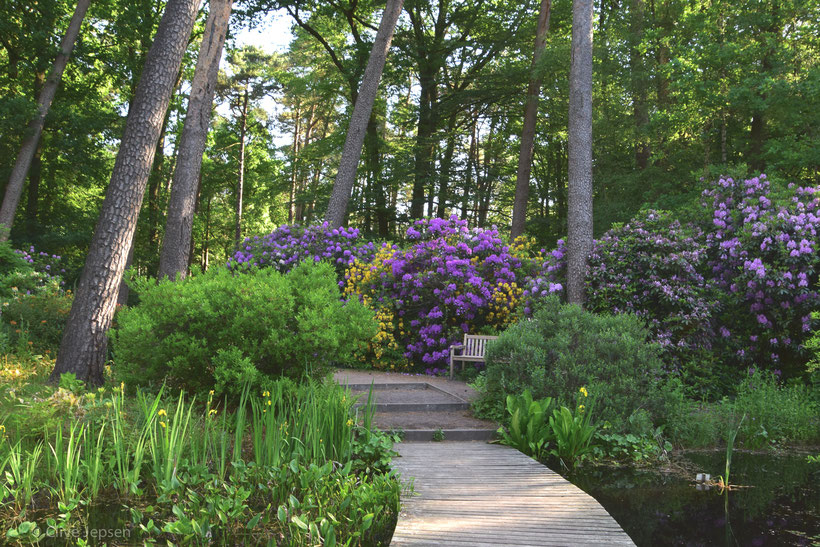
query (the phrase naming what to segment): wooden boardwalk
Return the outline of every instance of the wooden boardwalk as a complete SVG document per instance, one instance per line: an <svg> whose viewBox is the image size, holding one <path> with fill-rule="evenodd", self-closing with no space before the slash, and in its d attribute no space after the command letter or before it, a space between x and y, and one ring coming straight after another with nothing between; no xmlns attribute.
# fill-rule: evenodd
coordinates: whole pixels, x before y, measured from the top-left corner
<svg viewBox="0 0 820 547"><path fill-rule="evenodd" d="M426 442L422 443L401 443L395 446L402 457L393 460L393 466L402 476L403 481L412 481L415 494L402 496L402 507L391 546L450 546L477 547L507 545L520 546L635 545L629 537L599 503L556 473L521 453L508 447L477 442Z"/></svg>

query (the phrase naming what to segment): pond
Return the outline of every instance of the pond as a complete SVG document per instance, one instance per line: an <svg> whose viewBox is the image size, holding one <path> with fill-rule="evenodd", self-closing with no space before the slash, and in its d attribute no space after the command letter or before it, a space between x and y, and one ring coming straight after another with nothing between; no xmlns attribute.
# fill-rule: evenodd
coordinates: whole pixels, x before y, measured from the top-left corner
<svg viewBox="0 0 820 547"><path fill-rule="evenodd" d="M725 452L688 452L666 470L586 466L569 477L572 482L597 499L639 546L673 545L692 546L733 546L820 545L820 464L807 462L805 455L776 455L735 451L732 462L731 483L749 487L722 493L717 489L698 489L694 482L696 472L710 473L714 477L723 473Z"/></svg>

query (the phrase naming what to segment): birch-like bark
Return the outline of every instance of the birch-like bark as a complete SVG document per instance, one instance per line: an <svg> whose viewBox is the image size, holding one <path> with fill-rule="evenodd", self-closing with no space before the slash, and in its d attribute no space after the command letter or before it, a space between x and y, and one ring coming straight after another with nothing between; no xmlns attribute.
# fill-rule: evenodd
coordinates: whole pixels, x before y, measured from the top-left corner
<svg viewBox="0 0 820 547"><path fill-rule="evenodd" d="M592 139L592 85L593 5L592 0L573 0L573 12L569 100L568 153L568 229L567 252L567 299L569 303L583 305L587 260L592 247L593 227Z"/></svg>

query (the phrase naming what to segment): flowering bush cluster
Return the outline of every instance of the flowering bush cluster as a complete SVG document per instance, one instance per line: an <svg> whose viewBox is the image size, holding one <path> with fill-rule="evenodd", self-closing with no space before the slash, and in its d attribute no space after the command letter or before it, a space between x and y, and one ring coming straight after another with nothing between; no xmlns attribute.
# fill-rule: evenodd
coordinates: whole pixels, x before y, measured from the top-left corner
<svg viewBox="0 0 820 547"><path fill-rule="evenodd" d="M341 278L346 267L356 260L371 261L375 251L374 243L360 240L358 229L332 228L326 222L315 226L283 225L268 235L260 237L246 238L234 255L227 261L227 266L231 271L249 267L272 267L283 273L287 272L302 260L311 259L317 262L324 260L332 263Z"/></svg>
<svg viewBox="0 0 820 547"><path fill-rule="evenodd" d="M724 305L718 318L721 340L726 351L733 351L740 361L749 364L770 362L778 368L780 363L787 368L802 360L801 347L811 329L811 311L820 306L820 298L815 288L818 274L818 230L820 226L820 188L790 186L783 196L774 196L766 175L743 181L724 179L703 192L703 207L711 213L712 230L704 237L709 257L709 273L721 292Z"/></svg>
<svg viewBox="0 0 820 547"><path fill-rule="evenodd" d="M703 192L704 219L683 227L666 213L650 211L623 226L616 226L595 243L589 260L587 295L588 309L596 311L632 312L644 318L665 350L666 362L675 365L703 358L708 349L716 362L736 365L734 370L744 370L749 365L793 368L804 360L802 345L811 329L811 310L818 308L820 297L813 287L818 275L817 232L820 221L820 190L790 187L780 195L774 195L764 175L740 182L722 178ZM527 314L536 302L551 292L560 292L565 275L564 246L560 243L542 265L540 274L527 282Z"/></svg>
<svg viewBox="0 0 820 547"><path fill-rule="evenodd" d="M372 261L358 260L350 266L346 275L345 292L347 296L357 295L383 318L387 318L386 310L391 310L390 319L380 321L380 336L394 349L401 348L404 359L432 370L447 363L450 345L461 341L464 333L503 330L513 319L513 314L523 294L522 281L534 271L540 260L529 258L529 242L518 242L513 246L504 243L497 229L468 229L466 223L454 216L449 219L428 219L416 221L407 231L407 239L413 244L405 250L384 244ZM395 366L394 362L380 362L377 350L374 362L376 367Z"/></svg>
<svg viewBox="0 0 820 547"><path fill-rule="evenodd" d="M5 242L0 245L0 298L15 298L21 295L30 295L44 291L53 292L64 285L62 278L65 271L61 264L62 258L58 255L53 255L43 252L37 252L33 246L26 250L14 250Z"/></svg>

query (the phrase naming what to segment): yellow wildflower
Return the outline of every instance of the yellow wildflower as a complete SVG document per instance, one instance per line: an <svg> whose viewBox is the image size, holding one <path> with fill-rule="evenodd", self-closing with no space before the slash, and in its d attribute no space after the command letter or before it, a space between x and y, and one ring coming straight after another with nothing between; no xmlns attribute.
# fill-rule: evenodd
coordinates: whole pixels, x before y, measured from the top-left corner
<svg viewBox="0 0 820 547"><path fill-rule="evenodd" d="M348 427L352 427L354 422L353 421L352 419L348 419L347 424Z"/></svg>
<svg viewBox="0 0 820 547"><path fill-rule="evenodd" d="M165 409L160 409L158 412L158 416L167 416L167 413Z"/></svg>
<svg viewBox="0 0 820 547"><path fill-rule="evenodd" d="M584 397L586 397L588 396L588 392L585 387L582 386L579 390L580 393L583 394Z"/></svg>
<svg viewBox="0 0 820 547"><path fill-rule="evenodd" d="M216 409L212 409L209 411L209 415L215 415L217 414L217 410Z"/></svg>
<svg viewBox="0 0 820 547"><path fill-rule="evenodd" d="M167 427L165 422L164 421L160 421L159 423L161 427L165 428Z"/></svg>
<svg viewBox="0 0 820 547"><path fill-rule="evenodd" d="M579 405L578 410L582 413L584 412L585 408L585 406L583 405Z"/></svg>

